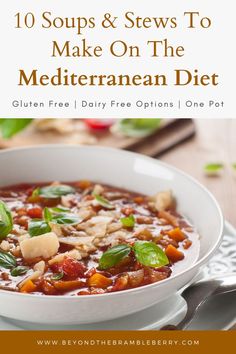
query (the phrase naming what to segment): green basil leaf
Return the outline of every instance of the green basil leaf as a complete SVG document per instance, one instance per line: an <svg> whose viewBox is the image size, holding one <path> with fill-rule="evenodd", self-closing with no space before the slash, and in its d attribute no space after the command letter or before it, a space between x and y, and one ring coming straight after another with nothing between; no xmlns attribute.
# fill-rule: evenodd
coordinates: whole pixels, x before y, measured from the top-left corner
<svg viewBox="0 0 236 354"><path fill-rule="evenodd" d="M9 253L0 251L0 266L7 269L13 269L11 268L16 267L17 262L16 261L15 257Z"/></svg>
<svg viewBox="0 0 236 354"><path fill-rule="evenodd" d="M29 269L28 267L24 266L18 266L14 268L11 271L11 275L13 276L17 276L25 274Z"/></svg>
<svg viewBox="0 0 236 354"><path fill-rule="evenodd" d="M63 207L59 206L61 207L56 207L50 208L50 210L56 213L70 212L70 209L65 207Z"/></svg>
<svg viewBox="0 0 236 354"><path fill-rule="evenodd" d="M105 252L103 254L99 261L99 268L102 269L107 269L112 267L116 265L117 264L129 254L131 250L131 247L128 245L122 244L113 247L109 249Z"/></svg>
<svg viewBox="0 0 236 354"><path fill-rule="evenodd" d="M224 166L222 163L209 163L204 166L204 170L206 174L210 174L214 175L219 173L219 172L223 170Z"/></svg>
<svg viewBox="0 0 236 354"><path fill-rule="evenodd" d="M101 196L97 194L93 194L94 197L97 202L102 206L108 209L113 209L114 207L108 200Z"/></svg>
<svg viewBox="0 0 236 354"><path fill-rule="evenodd" d="M4 202L0 200L0 239L2 239L6 237L11 231L13 227L13 221L12 216L10 211Z"/></svg>
<svg viewBox="0 0 236 354"><path fill-rule="evenodd" d="M61 272L59 273L53 274L51 278L53 280L59 280L63 278L64 274L65 273Z"/></svg>
<svg viewBox="0 0 236 354"><path fill-rule="evenodd" d="M233 169L236 170L236 163L233 163L232 166Z"/></svg>
<svg viewBox="0 0 236 354"><path fill-rule="evenodd" d="M135 219L133 214L129 215L128 217L124 217L120 219L120 220L124 227L128 227L130 228L134 227L135 223Z"/></svg>
<svg viewBox="0 0 236 354"><path fill-rule="evenodd" d="M47 223L51 221L53 217L52 213L50 212L49 208L45 207L43 212L44 218L44 219Z"/></svg>
<svg viewBox="0 0 236 354"><path fill-rule="evenodd" d="M34 189L31 196L34 197L39 196L40 188L38 187L35 189Z"/></svg>
<svg viewBox="0 0 236 354"><path fill-rule="evenodd" d="M51 229L47 222L43 220L39 219L33 219L29 222L28 231L31 237L38 236L47 233L51 231Z"/></svg>
<svg viewBox="0 0 236 354"><path fill-rule="evenodd" d="M133 247L135 254L136 258L142 265L152 267L161 267L166 265L170 263L164 251L154 243L153 242L143 241L138 241L136 242L135 242Z"/></svg>
<svg viewBox="0 0 236 354"><path fill-rule="evenodd" d="M117 130L124 134L125 135L131 137L144 137L149 135L156 131L159 128L161 120L160 118L139 118L135 119L124 119L118 122L117 125Z"/></svg>
<svg viewBox="0 0 236 354"><path fill-rule="evenodd" d="M5 139L9 139L10 138L27 127L32 121L34 119L23 118L25 119L17 118L19 119L13 118L4 118L0 119L0 129L2 133L2 137Z"/></svg>
<svg viewBox="0 0 236 354"><path fill-rule="evenodd" d="M74 225L79 223L83 220L77 216L73 214L59 214L54 216L53 215L51 222L54 223L62 225L66 224L69 225Z"/></svg>
<svg viewBox="0 0 236 354"><path fill-rule="evenodd" d="M39 188L39 195L40 195L46 198L56 198L60 197L64 195L71 194L75 193L75 189L72 187L68 185L62 185L63 184L59 185L47 186Z"/></svg>

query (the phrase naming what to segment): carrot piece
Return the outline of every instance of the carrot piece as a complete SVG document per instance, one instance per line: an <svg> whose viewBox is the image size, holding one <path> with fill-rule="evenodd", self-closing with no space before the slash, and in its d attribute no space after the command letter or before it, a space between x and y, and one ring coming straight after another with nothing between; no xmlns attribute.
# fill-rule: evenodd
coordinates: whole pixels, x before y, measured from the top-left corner
<svg viewBox="0 0 236 354"><path fill-rule="evenodd" d="M91 182L87 180L80 180L82 181L78 181L76 184L76 187L77 185L80 189L84 190L90 187L91 187Z"/></svg>
<svg viewBox="0 0 236 354"><path fill-rule="evenodd" d="M170 261L174 263L179 261L183 259L184 258L184 254L180 251L175 248L177 247L174 247L174 246L170 244L170 246L169 244L165 250L166 255Z"/></svg>
<svg viewBox="0 0 236 354"><path fill-rule="evenodd" d="M144 197L140 196L138 196L134 198L134 202L138 204L143 204L144 202Z"/></svg>
<svg viewBox="0 0 236 354"><path fill-rule="evenodd" d="M52 295L56 294L56 290L54 286L48 281L45 279L44 278L40 285L41 288L44 294L48 295Z"/></svg>
<svg viewBox="0 0 236 354"><path fill-rule="evenodd" d="M24 283L20 289L20 292L25 293L30 293L35 291L37 287L32 281L32 280L29 279L29 280Z"/></svg>
<svg viewBox="0 0 236 354"><path fill-rule="evenodd" d="M112 284L112 280L98 273L93 274L88 280L88 284L90 287L101 288L106 288L110 285Z"/></svg>
<svg viewBox="0 0 236 354"><path fill-rule="evenodd" d="M81 288L82 284L83 286L84 284L85 283L80 280L72 280L70 281L54 281L53 284L54 288L55 288L60 291L63 292L74 290L78 288Z"/></svg>
<svg viewBox="0 0 236 354"><path fill-rule="evenodd" d="M186 237L182 231L181 231L179 227L176 228L171 230L167 232L168 236L169 236L174 240L178 242L181 242L186 239Z"/></svg>
<svg viewBox="0 0 236 354"><path fill-rule="evenodd" d="M187 248L191 247L192 243L192 241L188 239L186 239L183 243L183 245L184 249L189 249Z"/></svg>

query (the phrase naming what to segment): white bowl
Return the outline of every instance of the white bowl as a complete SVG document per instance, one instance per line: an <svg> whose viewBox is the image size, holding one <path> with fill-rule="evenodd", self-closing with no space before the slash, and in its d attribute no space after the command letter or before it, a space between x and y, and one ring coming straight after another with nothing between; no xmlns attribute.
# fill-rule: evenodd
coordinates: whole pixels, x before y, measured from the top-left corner
<svg viewBox="0 0 236 354"><path fill-rule="evenodd" d="M203 186L186 174L157 160L133 153L110 148L55 145L5 150L0 153L0 185L3 186L27 182L44 182L56 180L63 181L73 181L81 179L88 179L150 195L163 190L172 189L177 199L179 211L189 219L197 229L200 235L200 252L199 259L189 267L177 274L163 281L134 289L99 295L85 295L76 297L66 296L45 296L16 293L0 290L0 314L7 317L25 321L60 325L90 323L113 319L142 310L169 297L190 282L212 255L219 245L221 240L223 228L223 219L221 211L215 199Z"/></svg>

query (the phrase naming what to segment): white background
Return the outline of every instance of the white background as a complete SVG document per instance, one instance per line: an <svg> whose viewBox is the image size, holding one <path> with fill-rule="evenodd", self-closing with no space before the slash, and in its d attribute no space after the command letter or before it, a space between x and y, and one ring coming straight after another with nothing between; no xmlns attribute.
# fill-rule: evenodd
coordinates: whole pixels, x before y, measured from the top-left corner
<svg viewBox="0 0 236 354"><path fill-rule="evenodd" d="M134 1L87 0L19 1L14 0L1 5L1 98L0 117L82 117L113 118L152 117L174 118L183 117L210 118L230 118L235 117L235 23L234 0L221 1L183 0L176 1L170 0L160 1L156 0ZM45 11L51 11L55 16L66 17L96 17L98 25L104 13L109 12L122 18L125 12L132 11L138 16L159 17L164 16L182 19L184 11L199 11L201 15L211 17L213 26L209 29L187 30L183 20L178 20L179 25L177 29L159 30L154 27L150 29L124 29L121 22L118 30L104 30L99 26L95 29L83 31L89 43L104 46L105 50L111 42L117 39L125 39L127 43L139 45L143 50L143 58L113 58L106 49L102 58L51 58L51 40L57 40L61 43L69 39L73 45L78 45L83 36L77 36L75 29L41 29L41 14ZM118 74L165 74L169 79L169 87L79 87L44 87L18 86L19 68L24 69L27 74L37 68L41 74L53 75L58 67L66 68L70 71L79 74ZM220 84L216 87L195 87L191 86L175 87L171 84L173 80L173 71L178 68L191 70L198 69L200 73L218 73L220 77ZM181 58L150 58L144 51L146 40L161 40L167 37L172 44L185 46L185 56ZM13 100L45 102L49 100L69 102L71 107L66 109L52 108L15 108L11 105ZM25 13L32 12L36 15L36 26L32 29L15 29L15 16L17 12ZM139 109L135 106L135 102L140 99L146 102L154 101L161 102L174 102L175 107L166 109L160 108ZM75 99L79 104L82 99L92 102L107 101L106 109L92 108L80 108L74 109L73 103ZM113 109L109 107L110 100L132 102L132 108L121 108ZM185 108L186 100L205 103L204 108ZM224 108L208 108L208 100L224 101ZM179 99L181 103L181 110L176 106Z"/></svg>

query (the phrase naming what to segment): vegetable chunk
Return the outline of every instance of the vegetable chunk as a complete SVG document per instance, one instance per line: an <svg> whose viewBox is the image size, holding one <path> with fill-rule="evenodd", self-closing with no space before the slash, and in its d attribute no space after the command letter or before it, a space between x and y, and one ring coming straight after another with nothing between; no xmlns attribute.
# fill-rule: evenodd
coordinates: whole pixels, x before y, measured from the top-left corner
<svg viewBox="0 0 236 354"><path fill-rule="evenodd" d="M31 238L24 239L20 244L20 247L22 255L24 259L30 259L38 257L41 257L45 259L48 259L55 255L58 251L59 247L59 242L57 237L55 233L51 232L45 234Z"/></svg>

